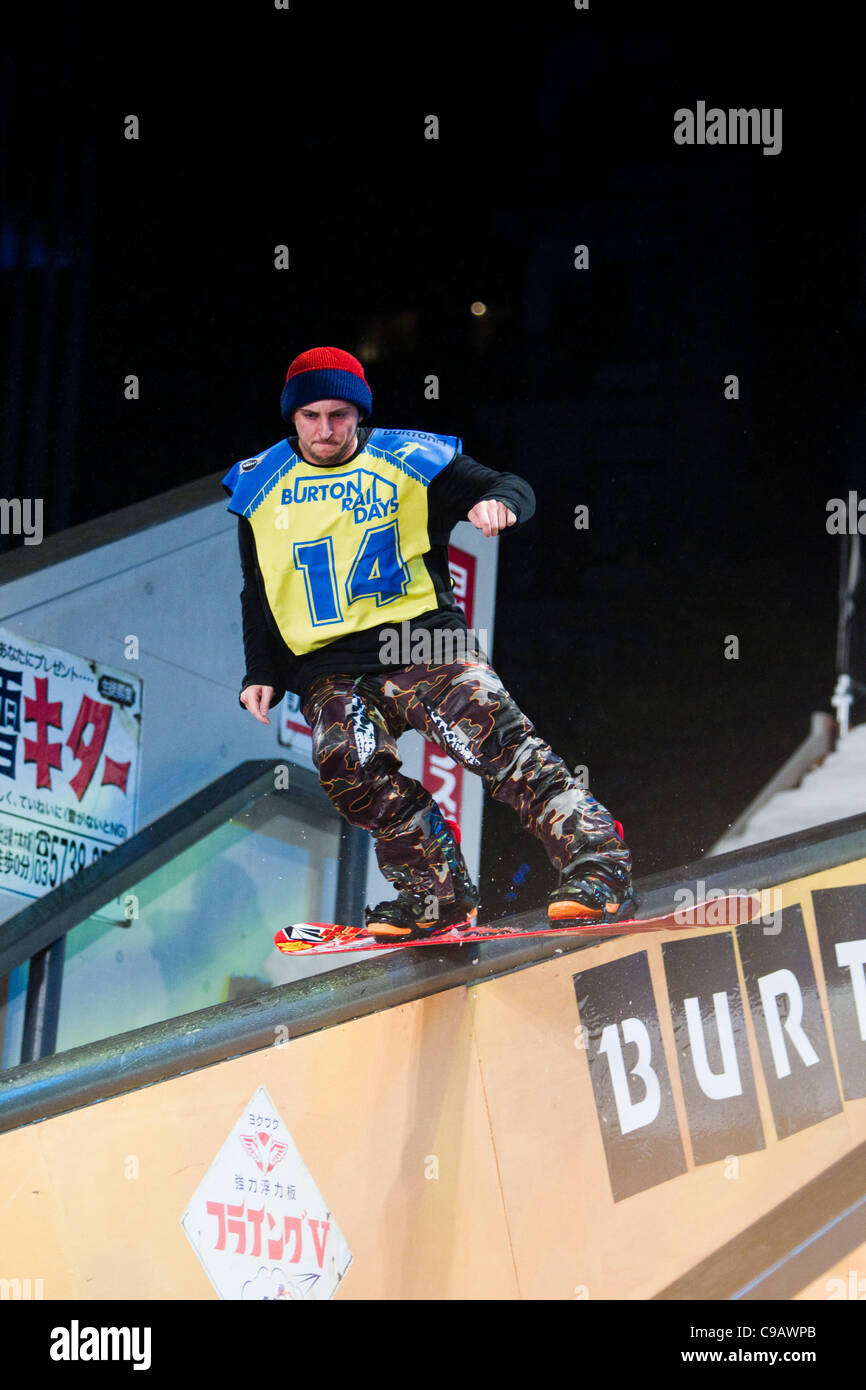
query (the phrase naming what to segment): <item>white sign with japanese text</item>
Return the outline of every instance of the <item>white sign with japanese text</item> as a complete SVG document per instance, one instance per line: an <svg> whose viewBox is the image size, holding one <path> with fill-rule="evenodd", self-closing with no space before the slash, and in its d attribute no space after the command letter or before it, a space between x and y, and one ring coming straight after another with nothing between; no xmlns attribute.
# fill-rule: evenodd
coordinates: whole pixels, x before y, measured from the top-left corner
<svg viewBox="0 0 866 1390"><path fill-rule="evenodd" d="M31 898L42 897L135 833L141 738L142 679L125 670L115 669L0 628L0 888Z"/></svg>
<svg viewBox="0 0 866 1390"><path fill-rule="evenodd" d="M352 1253L265 1088L259 1087L195 1192L180 1223L220 1297L227 1300L323 1300L331 1298L352 1263Z"/></svg>

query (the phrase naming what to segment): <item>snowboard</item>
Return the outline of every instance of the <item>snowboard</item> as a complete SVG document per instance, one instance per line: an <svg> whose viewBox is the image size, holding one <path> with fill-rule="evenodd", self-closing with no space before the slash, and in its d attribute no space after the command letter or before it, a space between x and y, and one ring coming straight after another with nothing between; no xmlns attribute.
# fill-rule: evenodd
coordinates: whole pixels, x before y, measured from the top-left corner
<svg viewBox="0 0 866 1390"><path fill-rule="evenodd" d="M376 940L362 927L323 923L297 923L276 932L273 943L282 953L320 955L365 951L401 950L418 947L462 945L492 940L513 940L532 937L555 936L570 941L573 937L598 938L673 930L710 929L744 924L760 914L760 898L757 894L737 893L710 899L660 915L642 917L597 919L575 918L555 925L547 916L546 910L539 912L538 925L527 928L510 928L500 923L476 924L470 928L448 928L421 938L393 941Z"/></svg>

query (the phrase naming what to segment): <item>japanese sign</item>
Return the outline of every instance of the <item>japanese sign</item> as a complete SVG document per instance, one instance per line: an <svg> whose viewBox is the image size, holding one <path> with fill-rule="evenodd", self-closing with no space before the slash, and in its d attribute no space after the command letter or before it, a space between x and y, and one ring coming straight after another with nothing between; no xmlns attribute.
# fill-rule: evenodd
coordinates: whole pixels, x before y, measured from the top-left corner
<svg viewBox="0 0 866 1390"><path fill-rule="evenodd" d="M259 1087L193 1196L180 1223L220 1297L227 1300L323 1300L331 1298L352 1263L352 1253L265 1088Z"/></svg>
<svg viewBox="0 0 866 1390"><path fill-rule="evenodd" d="M42 897L135 833L141 733L142 682L139 677L36 642L0 627L0 888L31 898Z"/></svg>

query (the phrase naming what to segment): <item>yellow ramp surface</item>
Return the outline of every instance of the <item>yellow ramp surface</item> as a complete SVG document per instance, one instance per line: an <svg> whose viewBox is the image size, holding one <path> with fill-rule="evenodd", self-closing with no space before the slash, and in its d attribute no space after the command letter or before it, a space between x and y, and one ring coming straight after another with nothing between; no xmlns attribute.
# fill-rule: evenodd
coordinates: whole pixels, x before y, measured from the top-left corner
<svg viewBox="0 0 866 1390"><path fill-rule="evenodd" d="M41 1279L45 1299L212 1299L218 1296L180 1224L191 1197L258 1087L265 1087L352 1251L353 1261L335 1296L341 1299L650 1299L666 1289L866 1140L862 1023L857 941L866 937L851 914L866 872L862 861L779 886L780 928L711 928L609 940L465 987L456 988L296 1038L0 1135L0 1279ZM839 1298L861 1238L821 1275L805 1279L798 1298ZM695 1075L730 1076L722 1034L737 1051L740 1092L698 1107ZM703 1056L695 1067L694 1038L683 1026L682 980L691 981L691 1019L704 1018ZM729 975L700 975L700 952ZM700 941L689 956L680 945Z"/></svg>

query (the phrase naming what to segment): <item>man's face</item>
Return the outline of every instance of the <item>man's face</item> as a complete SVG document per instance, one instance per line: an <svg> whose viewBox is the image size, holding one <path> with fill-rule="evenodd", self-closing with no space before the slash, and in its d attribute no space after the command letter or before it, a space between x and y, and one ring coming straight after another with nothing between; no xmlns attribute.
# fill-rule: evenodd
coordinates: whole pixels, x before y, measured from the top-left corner
<svg viewBox="0 0 866 1390"><path fill-rule="evenodd" d="M294 414L294 424L302 454L310 462L322 465L337 465L353 453L356 446L357 429L360 416L357 407L345 401L333 399L310 403L298 408Z"/></svg>

